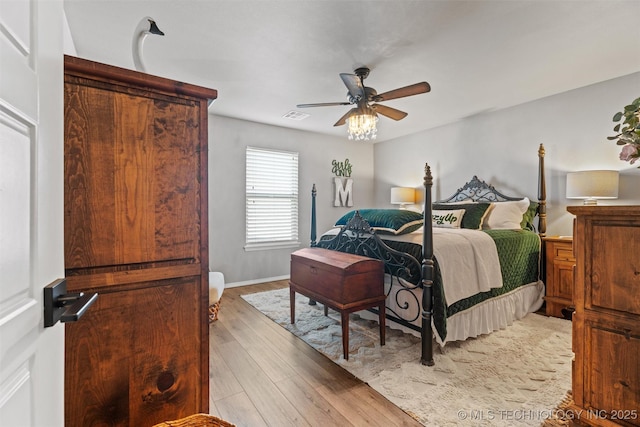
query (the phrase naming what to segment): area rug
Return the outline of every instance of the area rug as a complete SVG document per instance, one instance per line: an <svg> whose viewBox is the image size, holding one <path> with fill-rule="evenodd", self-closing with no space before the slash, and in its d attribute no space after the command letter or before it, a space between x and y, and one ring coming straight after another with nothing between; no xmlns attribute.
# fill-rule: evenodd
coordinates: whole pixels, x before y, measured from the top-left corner
<svg viewBox="0 0 640 427"><path fill-rule="evenodd" d="M350 317L349 360L343 358L339 314L329 309L329 316L325 317L322 305L309 306L307 297L296 295L296 323L290 325L289 289L284 289L244 295L244 299L271 319L297 336L382 394L389 400L426 426L456 426L485 425L489 426L540 425L555 416L554 409L565 397L571 386L571 323L565 320L534 314L530 314L503 330L462 342L448 343L445 348L435 347L435 366L429 367L420 364L420 338L387 328L385 347L379 344L379 329L376 322L362 319L355 313Z"/></svg>

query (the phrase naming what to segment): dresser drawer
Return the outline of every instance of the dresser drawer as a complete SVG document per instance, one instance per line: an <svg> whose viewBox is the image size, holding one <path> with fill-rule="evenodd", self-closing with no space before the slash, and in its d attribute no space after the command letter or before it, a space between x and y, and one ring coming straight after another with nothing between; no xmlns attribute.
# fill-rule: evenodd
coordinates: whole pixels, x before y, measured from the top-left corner
<svg viewBox="0 0 640 427"><path fill-rule="evenodd" d="M567 244L560 245L556 244L554 247L555 251L555 258L558 260L569 260L573 261L574 259L573 254L573 250L571 244L571 242L567 242Z"/></svg>

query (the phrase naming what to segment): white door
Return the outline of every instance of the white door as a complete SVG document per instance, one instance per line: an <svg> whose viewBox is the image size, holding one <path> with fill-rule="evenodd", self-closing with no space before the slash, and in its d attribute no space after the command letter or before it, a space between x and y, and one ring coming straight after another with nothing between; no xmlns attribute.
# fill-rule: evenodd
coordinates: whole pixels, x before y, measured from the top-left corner
<svg viewBox="0 0 640 427"><path fill-rule="evenodd" d="M60 324L44 329L43 324L43 288L57 278L64 277L63 206L63 49L62 39L63 15L62 0L0 0L0 426L62 426L64 422L64 326Z"/></svg>

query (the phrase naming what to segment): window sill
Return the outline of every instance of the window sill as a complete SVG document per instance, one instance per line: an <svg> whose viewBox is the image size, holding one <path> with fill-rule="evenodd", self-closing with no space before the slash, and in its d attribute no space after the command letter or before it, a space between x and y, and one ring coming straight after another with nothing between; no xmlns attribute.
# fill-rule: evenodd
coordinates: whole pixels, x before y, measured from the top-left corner
<svg viewBox="0 0 640 427"><path fill-rule="evenodd" d="M280 242L258 243L246 244L243 249L248 252L251 251L267 250L289 248L298 247L302 244L298 241L292 242L291 240L286 242Z"/></svg>

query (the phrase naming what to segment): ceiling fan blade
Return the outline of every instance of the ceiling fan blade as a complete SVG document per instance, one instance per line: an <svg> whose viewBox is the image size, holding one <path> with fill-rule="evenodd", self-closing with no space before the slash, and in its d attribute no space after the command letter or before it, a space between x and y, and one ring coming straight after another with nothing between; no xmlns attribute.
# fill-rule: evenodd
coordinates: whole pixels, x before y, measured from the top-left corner
<svg viewBox="0 0 640 427"><path fill-rule="evenodd" d="M316 107L329 106L336 106L351 105L351 103L347 102L331 102L327 103L319 103L303 104L299 104L295 107L300 108Z"/></svg>
<svg viewBox="0 0 640 427"><path fill-rule="evenodd" d="M350 95L357 100L363 99L365 96L365 91L361 79L357 76L353 74L341 73L340 76L348 90Z"/></svg>
<svg viewBox="0 0 640 427"><path fill-rule="evenodd" d="M408 113L386 106L378 104L374 104L370 106L378 113L397 121L402 119L408 115Z"/></svg>
<svg viewBox="0 0 640 427"><path fill-rule="evenodd" d="M380 94L376 95L373 99L373 101L378 102L399 98L415 95L428 92L431 90L430 85L426 82L422 82L411 85L393 90Z"/></svg>
<svg viewBox="0 0 640 427"><path fill-rule="evenodd" d="M346 122L347 118L357 110L356 108L352 108L337 121L334 125L334 127L340 126L346 124Z"/></svg>

